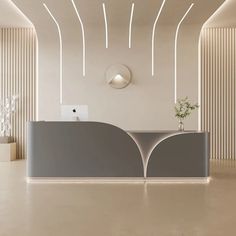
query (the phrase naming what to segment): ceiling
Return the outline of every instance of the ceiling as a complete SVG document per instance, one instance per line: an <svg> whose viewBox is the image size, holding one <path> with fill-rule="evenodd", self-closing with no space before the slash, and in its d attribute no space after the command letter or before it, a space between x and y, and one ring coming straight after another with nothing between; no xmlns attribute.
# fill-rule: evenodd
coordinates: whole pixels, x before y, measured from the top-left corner
<svg viewBox="0 0 236 236"><path fill-rule="evenodd" d="M127 24L129 20L132 3L135 3L133 23L137 25L147 25L154 22L156 16L162 2L161 0L145 0L145 5L143 0L121 0L117 1L113 0L74 0L85 25L97 26L105 24L104 23L102 8L102 3L105 3L107 12L107 16L110 25L118 26ZM35 15L32 20L43 20L41 11L44 11L42 4L45 2L60 19L62 21L66 24L72 20L74 14L71 3L71 0L25 0L0 0L0 27L31 27L32 25L22 13L15 6L12 2L13 2L25 12L25 8L31 11L30 18L32 13ZM212 12L217 9L218 5L223 0L166 0L162 13L159 19L159 24L175 24L181 17L191 3L196 3L191 11L191 15L186 18L185 24L195 24L199 22L199 20L207 20L210 8ZM218 10L207 22L205 26L210 27L236 27L236 16L235 12L236 6L236 0L226 0Z"/></svg>
<svg viewBox="0 0 236 236"><path fill-rule="evenodd" d="M105 3L106 7L108 22L110 26L117 26L117 27L126 25L129 21L132 3L135 3L133 21L134 25L153 25L162 2L162 0L83 0L74 0L85 26L104 26L102 3ZM194 3L194 7L191 9L191 13L186 18L184 24L195 24L202 23L207 20L209 16L213 13L224 0L166 0L165 4L157 24L162 25L177 25L183 15L191 4ZM64 25L68 25L76 19L71 0L12 0L30 19L35 24L40 22L43 23L47 17L43 5L45 2L52 12ZM11 2L11 0L0 0L0 27L29 27L30 24L24 16L14 6ZM236 0L227 0L235 3Z"/></svg>
<svg viewBox="0 0 236 236"><path fill-rule="evenodd" d="M235 13L236 7L236 0L226 0L224 4L221 7L209 20L206 24L206 27L236 27L236 11Z"/></svg>
<svg viewBox="0 0 236 236"><path fill-rule="evenodd" d="M0 27L30 27L32 26L25 16L20 12L10 0L0 0Z"/></svg>

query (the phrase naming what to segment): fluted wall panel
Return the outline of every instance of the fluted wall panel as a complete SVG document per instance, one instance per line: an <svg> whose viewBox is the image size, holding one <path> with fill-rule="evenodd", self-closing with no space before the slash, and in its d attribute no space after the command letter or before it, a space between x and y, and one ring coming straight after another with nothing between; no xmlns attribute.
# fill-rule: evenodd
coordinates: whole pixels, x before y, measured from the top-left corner
<svg viewBox="0 0 236 236"><path fill-rule="evenodd" d="M235 81L236 75L235 67L236 67L236 28L206 28L202 30L201 39L201 98L202 102L201 111L201 119L202 129L210 132L211 136L211 146L210 151L212 159L236 159L235 151L236 147L236 103L235 99L236 87Z"/></svg>
<svg viewBox="0 0 236 236"><path fill-rule="evenodd" d="M26 122L35 119L36 111L36 40L36 35L34 29L30 28L1 28L0 31L0 100L13 95L18 95L18 99L16 103L17 111L12 119L12 133L11 135L17 143L17 158L22 159L26 157Z"/></svg>

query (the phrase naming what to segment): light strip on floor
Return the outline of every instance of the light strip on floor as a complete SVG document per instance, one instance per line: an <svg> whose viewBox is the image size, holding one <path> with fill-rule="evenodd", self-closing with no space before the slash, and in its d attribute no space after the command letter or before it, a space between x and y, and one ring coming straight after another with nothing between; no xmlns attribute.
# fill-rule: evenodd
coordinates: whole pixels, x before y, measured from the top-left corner
<svg viewBox="0 0 236 236"><path fill-rule="evenodd" d="M107 49L108 47L108 26L107 21L106 8L105 3L102 4L103 10L104 19L105 27L105 44Z"/></svg>
<svg viewBox="0 0 236 236"><path fill-rule="evenodd" d="M146 183L149 184L192 184L206 184L210 183L211 179L211 177L149 177L146 179Z"/></svg>
<svg viewBox="0 0 236 236"><path fill-rule="evenodd" d="M178 24L176 29L175 38L175 49L174 58L175 56L174 62L175 60L174 65L174 90L175 88L174 95L174 101L176 104L177 100L177 49L178 37L179 29L182 23L194 5L194 3L192 3L181 19Z"/></svg>
<svg viewBox="0 0 236 236"><path fill-rule="evenodd" d="M129 48L131 48L131 45L132 41L131 43L132 37L132 27L133 17L134 7L134 3L132 3L131 12L130 16L129 29Z"/></svg>
<svg viewBox="0 0 236 236"><path fill-rule="evenodd" d="M74 0L71 0L73 6L75 11L80 23L81 27L82 35L83 51L83 76L85 76L85 39L84 26L82 20L80 16L77 8L74 2Z"/></svg>
<svg viewBox="0 0 236 236"><path fill-rule="evenodd" d="M131 184L141 184L145 183L145 179L142 177L61 177L26 177L26 181L27 183L38 184L126 184L124 183Z"/></svg>
<svg viewBox="0 0 236 236"><path fill-rule="evenodd" d="M43 5L53 20L57 27L59 37L60 49L60 103L61 105L63 100L62 87L62 39L60 27L57 21L45 3L43 3Z"/></svg>
<svg viewBox="0 0 236 236"><path fill-rule="evenodd" d="M155 35L156 25L157 23L163 8L166 1L167 0L163 0L163 1L159 10L153 26L152 35L152 76L154 76L154 48L155 44L154 46L155 39Z"/></svg>
<svg viewBox="0 0 236 236"><path fill-rule="evenodd" d="M144 185L149 184L206 184L210 182L211 178L212 177L178 177L180 178L172 177L165 177L167 178L159 177L150 177L146 178L140 177L108 177L104 178L96 177L89 178L79 177L70 178L70 177L63 178L51 177L45 178L35 177L37 178L31 177L26 177L26 182L29 184L140 184Z"/></svg>

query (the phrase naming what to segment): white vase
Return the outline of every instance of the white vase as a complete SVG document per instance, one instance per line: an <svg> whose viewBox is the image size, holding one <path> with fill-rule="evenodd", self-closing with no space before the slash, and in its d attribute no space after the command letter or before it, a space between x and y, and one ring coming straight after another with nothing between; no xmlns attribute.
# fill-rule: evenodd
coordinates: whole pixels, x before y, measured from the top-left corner
<svg viewBox="0 0 236 236"><path fill-rule="evenodd" d="M184 125L183 120L179 120L178 130L182 132L184 131Z"/></svg>

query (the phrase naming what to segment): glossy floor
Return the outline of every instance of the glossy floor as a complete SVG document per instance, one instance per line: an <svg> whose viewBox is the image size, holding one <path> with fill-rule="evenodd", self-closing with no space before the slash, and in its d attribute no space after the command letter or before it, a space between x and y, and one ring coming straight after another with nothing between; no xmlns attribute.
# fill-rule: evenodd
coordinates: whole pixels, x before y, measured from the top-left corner
<svg viewBox="0 0 236 236"><path fill-rule="evenodd" d="M236 236L236 166L235 162L212 163L212 181L208 184L128 184L25 184L25 161L17 161L10 163L0 163L0 236L55 236L94 236L204 236Z"/></svg>

